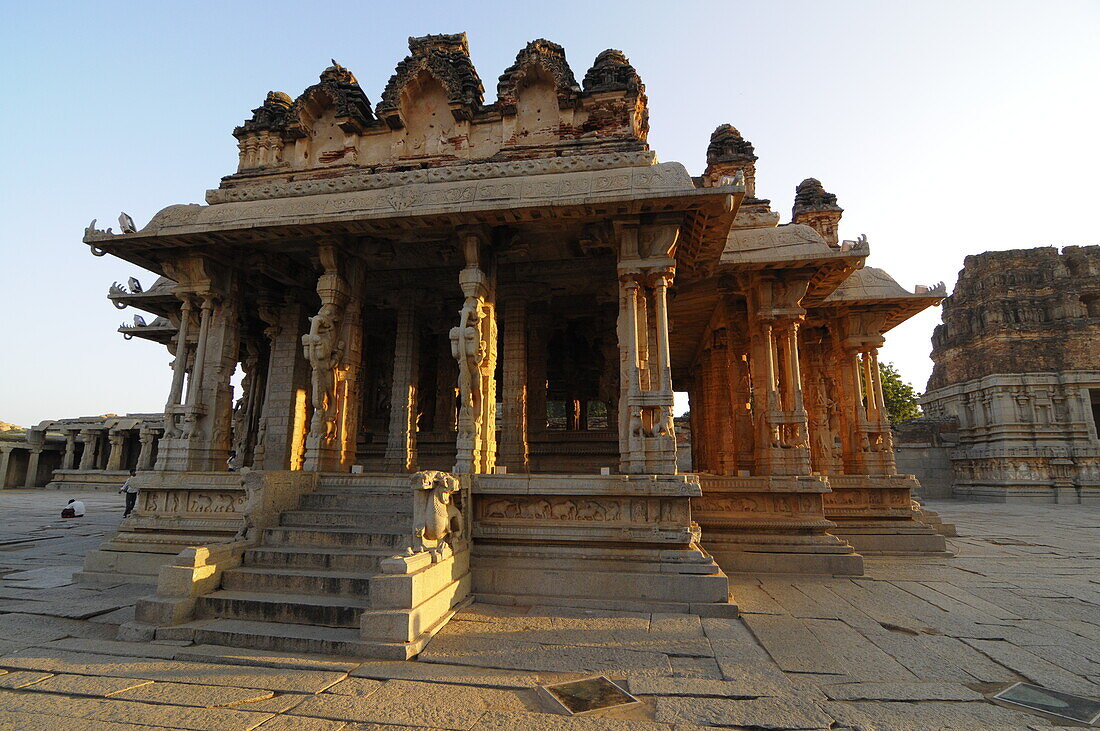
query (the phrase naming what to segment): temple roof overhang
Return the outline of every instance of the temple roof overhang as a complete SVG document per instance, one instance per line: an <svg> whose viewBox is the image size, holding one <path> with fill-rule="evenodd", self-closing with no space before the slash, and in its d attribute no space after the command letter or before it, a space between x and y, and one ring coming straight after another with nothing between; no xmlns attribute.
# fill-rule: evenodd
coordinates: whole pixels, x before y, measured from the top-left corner
<svg viewBox="0 0 1100 731"><path fill-rule="evenodd" d="M125 431L147 426L155 428L163 427L163 413L136 413L134 414L89 416L43 421L30 429L36 432L58 432L88 430L112 430Z"/></svg>
<svg viewBox="0 0 1100 731"><path fill-rule="evenodd" d="M444 174L438 170L413 171L403 178L398 172L360 178L356 190L340 191L344 178L308 182L310 193L282 197L283 189L273 188L268 199L253 191L252 199L208 205L176 205L163 209L139 232L119 234L87 229L83 240L98 254L107 252L155 271L162 271L161 261L174 250L202 247L262 246L279 240L348 235L387 237L419 229L452 228L465 225L532 225L557 220L683 214L677 261L689 271L710 268L719 261L744 191L743 183L696 189L684 167L677 163L648 164L573 170L568 166L591 167L594 161L570 163L559 158L513 163L493 163L458 166ZM333 192L314 192L316 185L323 191L329 182Z"/></svg>
<svg viewBox="0 0 1100 731"><path fill-rule="evenodd" d="M947 296L946 287L943 282L931 287L918 285L914 293L906 290L884 270L874 267L865 267L854 272L833 292L820 303L819 308L828 311L874 311L886 315L882 332L886 332L929 307L937 305Z"/></svg>
<svg viewBox="0 0 1100 731"><path fill-rule="evenodd" d="M179 307L179 301L174 293L175 281L161 275L149 289L142 289L136 279L131 278L129 282L129 289L117 282L112 285L107 296L117 309L124 309L129 306L163 317L167 317L176 313Z"/></svg>
<svg viewBox="0 0 1100 731"><path fill-rule="evenodd" d="M136 318L133 324L123 324L117 330L128 340L136 337L166 345L170 344L178 330L166 317L157 317L150 324ZM178 303L179 299L172 297Z"/></svg>
<svg viewBox="0 0 1100 731"><path fill-rule="evenodd" d="M844 242L836 246L829 245L810 225L789 224L775 227L736 229L730 232L721 257L722 270L728 273L771 270L802 270L812 272L809 288L803 301L804 307L820 303L839 287L843 281L862 266L869 253L869 247L865 240Z"/></svg>

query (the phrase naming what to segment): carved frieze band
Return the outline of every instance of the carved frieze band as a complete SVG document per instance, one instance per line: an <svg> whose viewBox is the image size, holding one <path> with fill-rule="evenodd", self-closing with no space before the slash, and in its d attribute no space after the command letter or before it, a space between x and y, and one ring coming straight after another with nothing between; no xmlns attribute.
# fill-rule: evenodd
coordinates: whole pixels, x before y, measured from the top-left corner
<svg viewBox="0 0 1100 731"><path fill-rule="evenodd" d="M652 166L656 160L653 151L642 151L591 155L582 155L493 163L459 165L389 173L362 173L316 180L274 181L207 191L206 198L208 204L215 204L391 188L415 184L453 182L559 173L592 171L626 167Z"/></svg>
<svg viewBox="0 0 1100 731"><path fill-rule="evenodd" d="M481 520L514 520L634 524L670 524L687 525L689 521L689 508L687 500L613 497L589 498L579 496L561 497L528 496L522 497L494 496L482 497L476 501L476 519Z"/></svg>

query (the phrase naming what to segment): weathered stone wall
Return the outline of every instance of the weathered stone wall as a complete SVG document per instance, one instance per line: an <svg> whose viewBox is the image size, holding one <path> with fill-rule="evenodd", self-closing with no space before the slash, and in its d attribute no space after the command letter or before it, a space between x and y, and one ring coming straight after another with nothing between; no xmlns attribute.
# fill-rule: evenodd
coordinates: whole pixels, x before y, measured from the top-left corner
<svg viewBox="0 0 1100 731"><path fill-rule="evenodd" d="M951 454L958 442L958 424L956 419L938 419L923 417L902 422L893 425L896 464L899 474L911 474L916 476L920 483L918 496L924 498L949 498L953 496L953 485L954 479L951 460Z"/></svg>

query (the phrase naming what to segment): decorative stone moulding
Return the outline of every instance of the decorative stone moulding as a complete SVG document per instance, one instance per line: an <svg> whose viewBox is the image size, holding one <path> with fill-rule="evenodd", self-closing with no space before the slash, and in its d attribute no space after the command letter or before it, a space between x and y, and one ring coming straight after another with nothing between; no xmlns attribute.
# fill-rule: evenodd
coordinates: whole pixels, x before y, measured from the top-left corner
<svg viewBox="0 0 1100 731"><path fill-rule="evenodd" d="M211 204L293 197L365 190L372 190L416 184L506 178L532 175L602 170L626 167L650 166L656 163L655 153L648 151L583 155L573 155L517 161L455 165L389 173L355 172L340 177L314 180L272 181L209 190L206 194L206 202Z"/></svg>
<svg viewBox="0 0 1100 731"><path fill-rule="evenodd" d="M863 575L863 559L846 541L832 534L837 524L825 517L823 499L829 492L827 479L817 476L730 476L700 475L703 496L695 500L695 516L703 531L705 545L724 570L732 572L803 573L845 575Z"/></svg>

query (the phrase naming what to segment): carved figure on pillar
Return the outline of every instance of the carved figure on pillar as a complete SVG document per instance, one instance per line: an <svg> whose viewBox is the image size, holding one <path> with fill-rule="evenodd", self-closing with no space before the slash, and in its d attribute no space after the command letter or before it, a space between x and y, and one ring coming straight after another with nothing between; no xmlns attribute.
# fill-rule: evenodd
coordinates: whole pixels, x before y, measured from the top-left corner
<svg viewBox="0 0 1100 731"><path fill-rule="evenodd" d="M331 442L335 438L337 419L336 400L337 372L343 352L344 345L339 339L338 329L341 313L340 307L333 303L325 303L316 315L310 318L310 332L302 336L304 356L311 366L311 392L314 411L310 431L310 438Z"/></svg>

